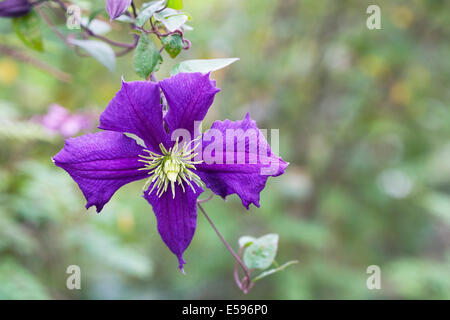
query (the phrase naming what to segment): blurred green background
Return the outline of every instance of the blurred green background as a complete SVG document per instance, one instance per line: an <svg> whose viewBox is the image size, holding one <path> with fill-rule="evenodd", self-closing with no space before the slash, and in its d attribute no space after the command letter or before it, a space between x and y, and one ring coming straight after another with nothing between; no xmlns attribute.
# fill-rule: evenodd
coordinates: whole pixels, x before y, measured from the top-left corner
<svg viewBox="0 0 450 320"><path fill-rule="evenodd" d="M24 47L14 34L9 19L0 19L0 43L10 45L71 75L70 83L61 82L48 73L4 54L0 59L0 299L65 299L206 299L336 299L425 298L450 299L450 59L450 2L442 0L424 1L210 0L184 0L184 10L192 16L190 24L194 29L186 34L193 47L173 60L165 53L158 79L168 77L168 71L176 62L196 58L240 57L240 61L212 75L221 89L204 124L204 130L216 119L242 119L248 110L261 128L280 129L280 155L291 164L283 176L270 179L261 195L261 207L246 211L235 194L225 202L218 197L204 206L227 240L236 248L241 235L259 236L277 232L280 236L277 262L299 259L299 264L258 282L249 295L243 295L235 285L232 276L234 261L200 213L196 234L185 255L187 276L178 271L176 259L159 237L152 209L141 196L142 182L135 182L119 190L101 213L84 209L85 201L75 182L62 170L53 166L51 159L63 146L63 138L49 134L29 119L46 113L49 105L57 103L75 112L100 113L119 88L121 75L127 80L137 79L132 67L132 53L119 59L116 72L112 75L92 58L81 58L64 46L48 27L43 27L46 51L38 54ZM370 3L381 6L382 30L366 29L366 8ZM81 266L81 290L67 290L66 285L66 267L73 264ZM381 268L382 290L367 290L366 267L377 264ZM127 41L131 38L125 25L115 21L110 37ZM105 6L102 0L92 2L99 7Z"/></svg>

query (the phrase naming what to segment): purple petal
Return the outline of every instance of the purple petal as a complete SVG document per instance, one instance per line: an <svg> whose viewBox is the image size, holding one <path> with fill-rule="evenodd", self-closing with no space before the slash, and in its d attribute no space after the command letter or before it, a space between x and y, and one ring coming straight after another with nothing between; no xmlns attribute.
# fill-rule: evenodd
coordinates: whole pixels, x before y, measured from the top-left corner
<svg viewBox="0 0 450 320"><path fill-rule="evenodd" d="M113 194L122 186L133 181L145 178L147 175L147 171L137 171L142 165L138 160L138 155L143 154L142 147L138 146L134 140L125 136L121 133L106 131L81 136L76 138L71 138L67 140L63 149L53 158L55 165L62 168L68 172L73 179L77 182L87 201L86 208L96 205L97 212L100 212L105 204L109 201Z"/></svg>
<svg viewBox="0 0 450 320"><path fill-rule="evenodd" d="M147 147L154 151L159 151L159 143L167 141L168 136L163 127L162 114L162 109L160 103L160 92L157 84L147 81L142 81L128 82L122 81L122 87L101 115L99 128L106 130L131 133L136 135L145 141Z"/></svg>
<svg viewBox="0 0 450 320"><path fill-rule="evenodd" d="M170 133L177 129L188 129L193 139L194 137L194 121L202 121L206 114L214 99L215 94L221 90L215 87L215 81L209 80L209 74L203 75L200 73L181 73L158 82L167 100L169 107L169 111L165 117Z"/></svg>
<svg viewBox="0 0 450 320"><path fill-rule="evenodd" d="M106 7L111 21L117 18L123 14L128 8L131 4L132 0L107 0L107 5Z"/></svg>
<svg viewBox="0 0 450 320"><path fill-rule="evenodd" d="M196 193L187 185L184 193L180 186L176 185L175 189L175 198L173 198L170 188L159 198L154 190L149 196L147 191L144 194L144 198L151 204L157 220L157 229L162 239L168 247L177 257L179 261L179 267L181 271L185 262L183 259L183 253L189 245L194 235L196 227L197 215L196 201L198 196L203 190L195 185Z"/></svg>
<svg viewBox="0 0 450 320"><path fill-rule="evenodd" d="M242 121L216 121L212 126L210 132L216 131L221 134L222 139L216 144L222 147L216 148L211 144L215 142L215 138L208 137L206 142L207 131L203 136L202 149L204 163L196 165L197 173L210 190L224 198L229 195L235 193L240 197L244 206L248 209L251 203L259 207L260 193L264 188L267 180L269 176L277 176L283 174L288 164L279 157L273 154L265 138L248 113ZM227 152L227 136L233 145L233 149ZM236 138L233 139L232 133L229 130L236 133ZM238 148L239 144L246 148ZM212 161L217 158L219 161ZM234 131L239 129L243 131Z"/></svg>

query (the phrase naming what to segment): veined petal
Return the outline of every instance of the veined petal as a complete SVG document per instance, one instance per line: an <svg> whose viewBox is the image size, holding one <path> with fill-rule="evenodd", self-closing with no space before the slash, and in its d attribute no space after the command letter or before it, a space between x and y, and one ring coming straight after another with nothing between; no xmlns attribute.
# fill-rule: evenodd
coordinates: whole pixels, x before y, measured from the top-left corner
<svg viewBox="0 0 450 320"><path fill-rule="evenodd" d="M248 114L242 121L217 121L212 125L211 130L203 135L202 149L203 163L196 165L197 173L209 189L224 198L231 194L237 194L241 199L244 206L248 209L251 203L259 207L260 193L264 188L269 176L277 176L283 174L288 164L279 157L273 154L264 136Z"/></svg>
<svg viewBox="0 0 450 320"><path fill-rule="evenodd" d="M68 172L73 179L77 182L87 201L86 208L96 205L97 212L100 212L105 204L109 201L113 194L122 186L133 181L145 178L147 175L146 171L138 171L143 166L138 160L138 155L143 153L142 148L136 144L135 140L127 137L121 133L109 131L104 131L66 140L65 146L53 159L54 163Z"/></svg>
<svg viewBox="0 0 450 320"><path fill-rule="evenodd" d="M182 270L185 263L183 259L183 253L189 245L194 235L197 221L197 212L196 201L198 197L204 190L192 184L196 191L195 194L189 186L186 186L185 193L178 184L175 188L175 199L170 191L164 192L159 198L154 191L148 196L148 191L144 193L144 198L151 204L157 220L157 229L162 239L171 251L177 256L179 263L179 269Z"/></svg>
<svg viewBox="0 0 450 320"><path fill-rule="evenodd" d="M167 100L169 106L169 110L165 118L170 133L177 129L187 129L190 133L192 138L194 138L194 121L202 121L206 114L214 99L215 94L221 90L215 87L215 81L209 80L209 74L203 75L200 73L181 73L158 82Z"/></svg>
<svg viewBox="0 0 450 320"><path fill-rule="evenodd" d="M128 8L131 4L132 0L107 0L106 8L109 15L111 21L117 18L123 14Z"/></svg>
<svg viewBox="0 0 450 320"><path fill-rule="evenodd" d="M116 95L111 101L100 117L100 129L131 133L136 135L145 141L147 147L153 151L159 151L159 143L167 141L168 136L163 127L162 114L162 108L160 102L160 92L157 84L147 81L140 81L128 82L122 81L122 87Z"/></svg>

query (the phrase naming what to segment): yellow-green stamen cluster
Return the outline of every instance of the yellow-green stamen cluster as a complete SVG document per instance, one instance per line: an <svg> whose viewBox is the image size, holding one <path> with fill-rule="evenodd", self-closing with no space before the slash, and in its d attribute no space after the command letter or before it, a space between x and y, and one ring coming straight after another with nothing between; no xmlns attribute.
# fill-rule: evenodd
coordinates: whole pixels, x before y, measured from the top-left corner
<svg viewBox="0 0 450 320"><path fill-rule="evenodd" d="M154 182L153 186L148 193L150 195L156 187L157 191L157 196L160 197L163 193L167 191L170 182L173 198L175 198L175 182L177 182L181 187L184 193L185 191L184 182L191 187L195 194L195 189L191 182L194 182L197 186L204 187L204 185L199 176L195 174L192 170L196 170L195 165L204 162L191 160L198 154L193 151L198 147L199 143L193 148L189 150L189 146L193 143L185 143L181 150L177 139L174 146L167 150L162 143L159 145L162 154L158 154L146 149L143 150L149 154L147 155L138 155L143 159L138 159L146 165L138 170L149 170L148 174L151 175L146 182L144 186L144 190L152 183Z"/></svg>

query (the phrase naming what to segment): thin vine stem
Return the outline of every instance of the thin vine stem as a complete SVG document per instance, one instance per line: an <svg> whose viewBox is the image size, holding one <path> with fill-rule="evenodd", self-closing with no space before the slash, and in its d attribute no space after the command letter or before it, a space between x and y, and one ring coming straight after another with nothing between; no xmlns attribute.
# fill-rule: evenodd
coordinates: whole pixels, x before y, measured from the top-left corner
<svg viewBox="0 0 450 320"><path fill-rule="evenodd" d="M202 206L200 202L196 202L199 208L216 233L227 249L232 255L243 270L245 274L245 277L241 284L240 280L236 282L239 287L244 293L248 293L248 289L251 283L251 277L249 271L239 256L232 248L224 238L221 234L208 215Z"/></svg>
<svg viewBox="0 0 450 320"><path fill-rule="evenodd" d="M210 201L214 196L214 195L212 192L211 194L208 198L200 200L197 200L197 203L204 203Z"/></svg>
<svg viewBox="0 0 450 320"><path fill-rule="evenodd" d="M137 15L136 7L133 0L131 3L131 7L133 12L134 19L135 17L136 19Z"/></svg>
<svg viewBox="0 0 450 320"><path fill-rule="evenodd" d="M105 42L111 45L124 48L131 49L135 48L137 44L135 42L133 43L126 43L115 41L103 36L96 34L88 27L80 23L80 27L88 34L86 35L96 38ZM67 7L62 1L58 0L52 0L57 3L62 11L67 12Z"/></svg>
<svg viewBox="0 0 450 320"><path fill-rule="evenodd" d="M236 284L240 287L242 291L246 294L253 288L254 284L254 283L251 278L247 277L249 276L244 276L244 277L241 282L239 275L239 266L238 262L236 262L234 270L234 277ZM240 246L238 253L238 255L241 259L243 251L244 247ZM250 274L250 269L249 272Z"/></svg>
<svg viewBox="0 0 450 320"><path fill-rule="evenodd" d="M87 26L80 24L80 27L84 30L86 38L91 37L96 38L109 44L113 46L119 47L124 49L115 53L116 56L122 56L128 53L134 49L137 45L137 41L135 41L132 43L127 43L116 41L95 33ZM191 46L191 42L187 39L184 38L184 34L182 30L176 30L169 32L161 33L150 18L149 21L151 25L151 30L147 30L141 27L137 27L135 23L131 23L130 28L148 34L154 34L160 39L167 36L175 34L179 34L182 39L183 45L183 50L188 50ZM59 12L65 17L67 7L62 0L50 0L56 3L63 12ZM133 13L133 17L136 18L137 14L136 8L133 0L131 3ZM62 40L68 44L67 38ZM51 26L53 25L50 21L46 20ZM164 45L160 51L161 53L164 49ZM137 36L137 40L139 41L139 36ZM62 36L59 33L58 36ZM127 14L130 16L132 14Z"/></svg>
<svg viewBox="0 0 450 320"><path fill-rule="evenodd" d="M46 14L41 8L40 6L36 5L35 8L38 13L57 36L63 41L66 46L69 46L68 42L66 38L55 26L50 19Z"/></svg>

